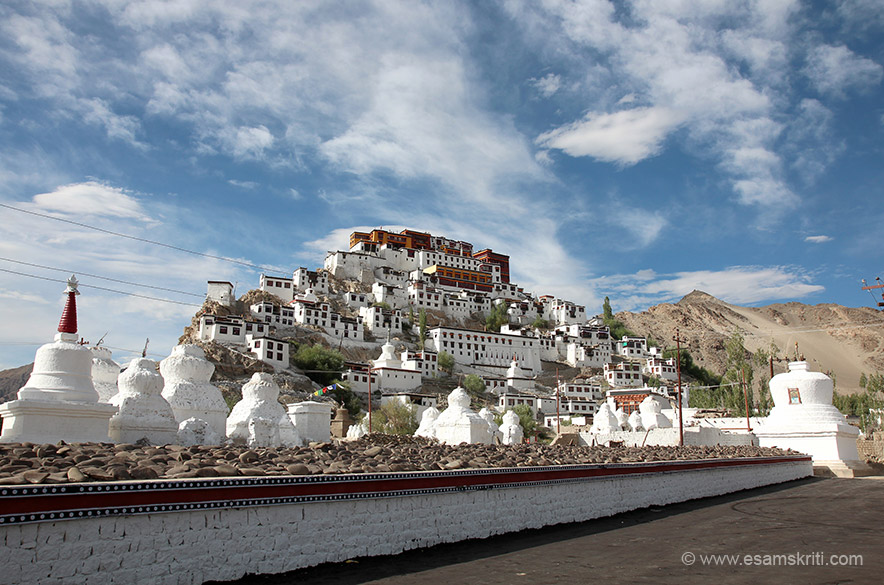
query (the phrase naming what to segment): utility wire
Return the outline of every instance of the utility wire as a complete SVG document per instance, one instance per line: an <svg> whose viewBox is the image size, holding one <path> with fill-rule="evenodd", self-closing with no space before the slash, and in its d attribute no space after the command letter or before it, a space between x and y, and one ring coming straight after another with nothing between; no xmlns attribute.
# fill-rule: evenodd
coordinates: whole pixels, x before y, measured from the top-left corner
<svg viewBox="0 0 884 585"><path fill-rule="evenodd" d="M148 296L92 285L84 284L81 283L79 286L99 290L150 300L170 303L179 305L195 307L202 307L202 305ZM0 268L0 271L13 274L29 277L52 282L67 284L66 280L55 279L6 269Z"/></svg>
<svg viewBox="0 0 884 585"><path fill-rule="evenodd" d="M275 270L271 267L263 266L226 257L199 252L153 240L138 237L113 231L83 223L19 208L4 203L0 203L1 207L31 215L61 222L128 239L160 246L170 249L212 259L219 260L239 265L264 271L271 272Z"/></svg>
<svg viewBox="0 0 884 585"><path fill-rule="evenodd" d="M38 264L15 260L8 258L0 257L0 261L4 261L49 270L80 275L134 286L153 289L201 298L205 298L205 295L168 288L138 283L91 274L80 271L63 269L46 266Z"/></svg>

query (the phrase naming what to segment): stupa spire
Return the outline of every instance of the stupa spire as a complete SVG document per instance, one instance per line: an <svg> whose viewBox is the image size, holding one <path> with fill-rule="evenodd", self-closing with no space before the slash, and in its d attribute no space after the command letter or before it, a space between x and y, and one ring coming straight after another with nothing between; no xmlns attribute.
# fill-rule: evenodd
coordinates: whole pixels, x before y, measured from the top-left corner
<svg viewBox="0 0 884 585"><path fill-rule="evenodd" d="M78 330L77 323L77 314L75 297L80 294L77 289L78 281L73 274L67 281L67 287L65 291L67 298L58 327L58 332L63 333L76 334Z"/></svg>

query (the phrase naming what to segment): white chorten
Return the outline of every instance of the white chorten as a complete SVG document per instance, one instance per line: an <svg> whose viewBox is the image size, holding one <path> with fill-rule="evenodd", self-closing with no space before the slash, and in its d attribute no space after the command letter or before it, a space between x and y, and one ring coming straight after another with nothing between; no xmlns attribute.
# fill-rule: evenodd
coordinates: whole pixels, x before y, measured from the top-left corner
<svg viewBox="0 0 884 585"><path fill-rule="evenodd" d="M629 430L634 431L632 432L645 430L642 424L642 419L639 411L637 410L631 413L627 419L627 423Z"/></svg>
<svg viewBox="0 0 884 585"><path fill-rule="evenodd" d="M347 439L353 440L358 439L368 434L367 425L368 427L368 419L367 414L361 421L357 423L350 426L348 430L346 435Z"/></svg>
<svg viewBox="0 0 884 585"><path fill-rule="evenodd" d="M54 342L42 346L36 353L33 371L27 383L18 393L18 399L1 405L2 431L0 442L18 442L53 443L63 440L67 442L108 442L108 420L116 411L116 407L98 402L99 396L92 383L92 351L78 343L76 298L78 281L72 274L65 291L67 298Z"/></svg>
<svg viewBox="0 0 884 585"><path fill-rule="evenodd" d="M615 416L621 429L626 429L628 426L628 417L625 413L621 408L617 408L614 413Z"/></svg>
<svg viewBox="0 0 884 585"><path fill-rule="evenodd" d="M132 361L118 379L119 392L111 399L111 403L120 410L109 420L109 432L111 440L120 443L134 443L144 440L154 445L174 444L177 440L178 426L171 407L162 395L163 379L157 371L157 363L151 359L139 358Z"/></svg>
<svg viewBox="0 0 884 585"><path fill-rule="evenodd" d="M197 345L186 344L173 347L170 356L160 362L160 371L164 380L162 395L169 403L179 426L189 419L193 418L205 421L211 430L210 436L224 437L226 432L227 405L220 390L209 382L216 367L205 358L205 351Z"/></svg>
<svg viewBox="0 0 884 585"><path fill-rule="evenodd" d="M593 418L593 423L590 430L591 433L602 433L606 434L621 430L618 421L609 404L604 402L595 414Z"/></svg>
<svg viewBox="0 0 884 585"><path fill-rule="evenodd" d="M325 403L313 401L303 401L298 403L289 404L287 414L299 438L301 443L318 442L327 442L331 440L331 416L333 409L329 403Z"/></svg>
<svg viewBox="0 0 884 585"><path fill-rule="evenodd" d="M233 408L226 422L226 436L235 442L241 442L253 447L265 447L290 446L300 444L300 439L282 404L278 403L279 387L268 373L255 373L249 381L242 388L243 398Z"/></svg>
<svg viewBox="0 0 884 585"><path fill-rule="evenodd" d="M844 416L832 403L834 385L832 379L821 372L810 372L806 361L789 363L789 372L776 375L770 381L770 389L775 405L768 416L755 432L761 446L787 448L812 455L815 468L827 468L837 476L850 477L869 474L871 471L865 463L860 461L856 445L859 429L848 424Z"/></svg>
<svg viewBox="0 0 884 585"><path fill-rule="evenodd" d="M504 414L500 430L502 437L501 442L505 445L512 445L519 444L523 441L524 433L518 416L513 410L507 410Z"/></svg>
<svg viewBox="0 0 884 585"><path fill-rule="evenodd" d="M507 385L519 390L531 390L535 388L535 383L533 379L527 377L514 356L514 357L506 373Z"/></svg>
<svg viewBox="0 0 884 585"><path fill-rule="evenodd" d="M420 423L418 429L414 432L415 436L418 436L431 439L435 439L435 424L440 414L439 410L432 406L425 409L422 414Z"/></svg>
<svg viewBox="0 0 884 585"><path fill-rule="evenodd" d="M662 414L662 407L659 401L649 395L639 404L639 410L641 418L642 426L645 430L650 430L656 428L672 428L672 423L666 416Z"/></svg>
<svg viewBox="0 0 884 585"><path fill-rule="evenodd" d="M494 419L494 414L486 408L483 407L479 412L479 416L487 422L492 438L492 442L500 442L502 439L502 434Z"/></svg>
<svg viewBox="0 0 884 585"><path fill-rule="evenodd" d="M434 426L436 438L444 444L455 445L463 443L471 443L492 444L492 435L486 421L476 413L470 410L470 397L462 387L458 387L448 395L448 408L439 415Z"/></svg>
<svg viewBox="0 0 884 585"><path fill-rule="evenodd" d="M112 352L107 348L99 346L90 348L92 355L92 365L91 372L94 387L99 396L99 402L105 403L109 403L110 399L118 392L117 380L121 372L121 366L112 359Z"/></svg>

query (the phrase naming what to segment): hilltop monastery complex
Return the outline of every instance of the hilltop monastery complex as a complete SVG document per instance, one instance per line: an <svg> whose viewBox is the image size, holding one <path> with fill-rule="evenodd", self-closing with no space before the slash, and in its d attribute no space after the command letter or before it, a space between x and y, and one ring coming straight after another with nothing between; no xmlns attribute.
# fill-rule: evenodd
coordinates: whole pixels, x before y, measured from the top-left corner
<svg viewBox="0 0 884 585"><path fill-rule="evenodd" d="M247 306L248 316L200 315L198 338L244 349L277 368L289 367L288 343L272 335L294 326L308 327L325 334L331 343L352 345L366 342L366 337L388 339L379 358L367 364L350 363L344 378L355 392L377 391L409 394L420 406L422 378L437 376L439 353L451 354L460 372L480 375L489 390L498 395L501 409L527 403L536 414L555 415L557 401L534 384L543 362L560 363L573 367L602 369L604 375L558 383L561 417L592 417L605 388L630 390L612 393L617 407L629 415L649 393L668 394L676 377L675 359L665 359L641 337L614 339L598 317L587 319L585 307L550 295L535 296L510 281L510 257L487 248L475 252L473 244L406 229L399 233L377 229L370 232L352 232L349 251L328 251L323 268L313 271L300 267L290 277L261 274L259 289L278 298L279 302L263 301ZM421 349L396 352L390 338L418 332L417 320L422 310L428 315L427 337ZM498 304L506 304L508 320L497 332L466 328L467 321L483 320ZM209 281L207 299L232 308L236 299L231 282ZM643 388L643 376L653 376L662 382L661 388ZM347 308L347 315L332 309L333 304Z"/></svg>

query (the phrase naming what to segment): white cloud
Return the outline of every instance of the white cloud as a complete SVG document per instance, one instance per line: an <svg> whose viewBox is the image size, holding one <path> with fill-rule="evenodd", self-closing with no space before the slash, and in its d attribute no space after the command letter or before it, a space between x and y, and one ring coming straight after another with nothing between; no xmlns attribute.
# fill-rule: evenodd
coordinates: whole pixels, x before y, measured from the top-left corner
<svg viewBox="0 0 884 585"><path fill-rule="evenodd" d="M561 150L572 156L590 156L599 160L618 163L622 165L632 165L644 159L658 154L667 135L679 126L685 117L667 108L652 108L648 107L621 111L609 114L590 113L584 120L572 123L542 134L537 139L537 144L545 148Z"/></svg>
<svg viewBox="0 0 884 585"><path fill-rule="evenodd" d="M617 235L618 246L631 250L644 248L655 242L669 223L659 211L652 212L645 210L616 204L607 206L606 212L610 221L624 230L628 235Z"/></svg>
<svg viewBox="0 0 884 585"><path fill-rule="evenodd" d="M879 84L884 76L884 67L872 60L858 55L845 46L822 45L813 48L808 55L808 61L804 71L811 82L821 94L844 98L848 90L856 89L862 91Z"/></svg>
<svg viewBox="0 0 884 585"><path fill-rule="evenodd" d="M148 219L140 202L128 191L96 181L58 186L54 191L35 195L32 200L35 207L41 210L69 214L83 214L108 217L131 218L144 220Z"/></svg>
<svg viewBox="0 0 884 585"><path fill-rule="evenodd" d="M805 241L818 244L820 243L824 243L832 241L833 239L832 237L825 235L817 235L813 236L806 236Z"/></svg>
<svg viewBox="0 0 884 585"><path fill-rule="evenodd" d="M233 179L228 179L227 182L232 185L238 187L242 189L253 190L259 187L260 185L259 183L251 181L245 181Z"/></svg>
<svg viewBox="0 0 884 585"><path fill-rule="evenodd" d="M800 6L794 0L777 4L718 2L709 3L636 1L630 4L627 18L615 13L610 2L571 3L550 0L541 7L513 0L506 5L523 26L526 35L544 48L570 58L555 67L577 64L589 71L604 63L610 70L610 85L616 84L617 96L628 95L643 107L625 112L594 114L539 136L538 146L558 148L573 156L587 156L625 166L659 153L666 146L665 138L677 128L696 155L716 159L728 174L739 203L784 208L794 205L798 200L783 176L781 157L777 150L781 101L778 92L789 90L781 71L787 62L793 25L790 17ZM599 111L598 104L617 101L590 81L581 88L590 110ZM570 70L567 77L579 79L578 73Z"/></svg>
<svg viewBox="0 0 884 585"><path fill-rule="evenodd" d="M724 301L736 304L756 304L787 299L798 299L824 290L823 286L812 283L810 277L801 270L793 267L774 266L770 267L746 266L735 266L720 270L687 271L670 274L659 274L647 270L634 274L616 275L594 280L593 285L607 294L616 295L619 303L626 306L618 306L618 310L642 310L653 304L676 301L694 290L700 290Z"/></svg>
<svg viewBox="0 0 884 585"><path fill-rule="evenodd" d="M552 73L550 73L539 79L533 78L530 80L531 84L537 89L542 96L548 98L555 94L561 88L561 76Z"/></svg>

